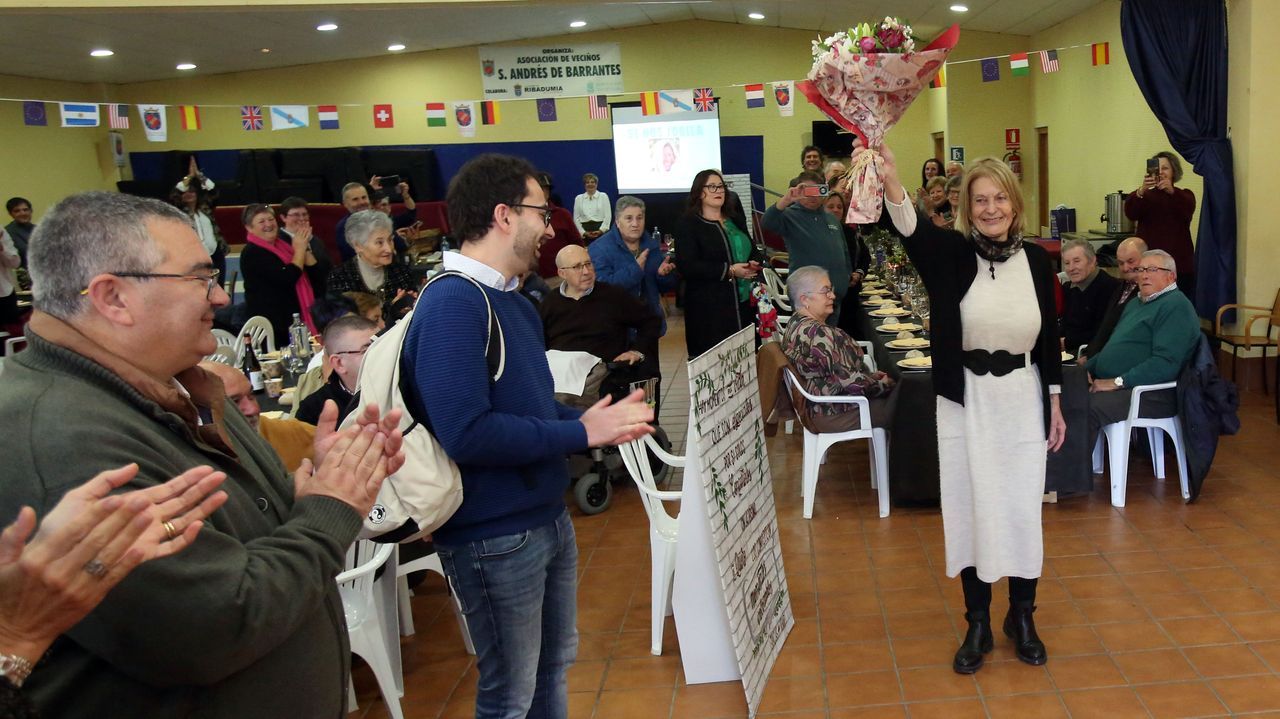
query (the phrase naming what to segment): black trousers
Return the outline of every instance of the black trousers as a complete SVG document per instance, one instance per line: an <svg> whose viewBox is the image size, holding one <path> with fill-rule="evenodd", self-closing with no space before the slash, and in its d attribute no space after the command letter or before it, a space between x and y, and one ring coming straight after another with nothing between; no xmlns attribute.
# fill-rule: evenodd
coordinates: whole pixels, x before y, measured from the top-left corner
<svg viewBox="0 0 1280 719"><path fill-rule="evenodd" d="M991 590L991 584L983 581L978 576L975 567L967 567L960 572L964 594L966 610L970 612L989 612L992 595ZM1038 578L1023 578L1010 576L1008 580L1009 586L1009 599L1011 605L1020 602L1034 603Z"/></svg>

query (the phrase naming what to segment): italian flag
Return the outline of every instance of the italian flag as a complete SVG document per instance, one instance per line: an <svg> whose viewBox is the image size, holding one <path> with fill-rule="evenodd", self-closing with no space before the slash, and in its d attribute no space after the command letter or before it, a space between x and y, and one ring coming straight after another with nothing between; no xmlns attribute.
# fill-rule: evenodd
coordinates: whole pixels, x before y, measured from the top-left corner
<svg viewBox="0 0 1280 719"><path fill-rule="evenodd" d="M426 103L425 107L427 123L428 127L442 127L446 126L445 103Z"/></svg>
<svg viewBox="0 0 1280 719"><path fill-rule="evenodd" d="M1010 57L1011 74L1016 77L1029 75L1028 53L1012 53Z"/></svg>

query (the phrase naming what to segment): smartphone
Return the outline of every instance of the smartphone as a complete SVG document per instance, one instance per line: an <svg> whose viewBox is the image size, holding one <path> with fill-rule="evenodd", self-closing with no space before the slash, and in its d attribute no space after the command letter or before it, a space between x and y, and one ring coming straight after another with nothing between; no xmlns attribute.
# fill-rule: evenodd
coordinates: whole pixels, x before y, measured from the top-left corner
<svg viewBox="0 0 1280 719"><path fill-rule="evenodd" d="M403 181L401 176L397 175L389 175L381 177L380 180L384 190L389 191L393 190Z"/></svg>
<svg viewBox="0 0 1280 719"><path fill-rule="evenodd" d="M1154 158L1146 160L1146 174L1149 176L1156 177L1159 173L1159 160Z"/></svg>
<svg viewBox="0 0 1280 719"><path fill-rule="evenodd" d="M807 185L802 188L802 195L808 197L826 197L829 193L829 187L826 185Z"/></svg>

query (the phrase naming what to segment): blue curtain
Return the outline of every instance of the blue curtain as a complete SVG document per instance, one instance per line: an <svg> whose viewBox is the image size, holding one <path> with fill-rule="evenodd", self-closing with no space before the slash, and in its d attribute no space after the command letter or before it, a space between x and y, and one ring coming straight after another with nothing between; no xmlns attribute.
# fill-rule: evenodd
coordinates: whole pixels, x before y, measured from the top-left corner
<svg viewBox="0 0 1280 719"><path fill-rule="evenodd" d="M1163 126L1173 148L1193 165L1194 171L1203 177L1204 195L1200 203L1200 219L1196 252L1196 309L1202 317L1212 317L1221 305L1236 302L1237 231L1232 150L1227 134L1227 77L1228 65L1226 11L1224 0L1124 0L1121 10L1121 34L1130 69L1151 110Z"/></svg>

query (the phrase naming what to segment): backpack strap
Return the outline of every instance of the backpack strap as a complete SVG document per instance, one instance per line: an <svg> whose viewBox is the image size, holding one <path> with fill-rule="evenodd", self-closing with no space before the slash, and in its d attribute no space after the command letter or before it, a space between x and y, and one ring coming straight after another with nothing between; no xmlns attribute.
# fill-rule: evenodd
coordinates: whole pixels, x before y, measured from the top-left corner
<svg viewBox="0 0 1280 719"><path fill-rule="evenodd" d="M501 378L505 370L505 337L495 312L484 288L479 282L467 274L454 270L440 272L431 278L423 288L422 293L432 284L446 277L459 277L469 282L479 290L484 300L489 317L489 326L486 338L485 350L486 360L491 381L496 382ZM493 341L496 335L497 341Z"/></svg>

